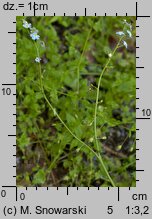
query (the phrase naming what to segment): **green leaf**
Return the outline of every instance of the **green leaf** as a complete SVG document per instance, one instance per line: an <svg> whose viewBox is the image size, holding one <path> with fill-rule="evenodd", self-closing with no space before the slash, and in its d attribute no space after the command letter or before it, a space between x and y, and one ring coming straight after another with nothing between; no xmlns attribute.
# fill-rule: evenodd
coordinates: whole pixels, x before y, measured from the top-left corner
<svg viewBox="0 0 152 219"><path fill-rule="evenodd" d="M40 169L34 176L33 181L32 181L34 185L44 184L46 180L46 174L44 170L45 169Z"/></svg>
<svg viewBox="0 0 152 219"><path fill-rule="evenodd" d="M26 150L25 149L28 145L30 141L26 134L24 132L18 140L18 146L21 150L22 151Z"/></svg>

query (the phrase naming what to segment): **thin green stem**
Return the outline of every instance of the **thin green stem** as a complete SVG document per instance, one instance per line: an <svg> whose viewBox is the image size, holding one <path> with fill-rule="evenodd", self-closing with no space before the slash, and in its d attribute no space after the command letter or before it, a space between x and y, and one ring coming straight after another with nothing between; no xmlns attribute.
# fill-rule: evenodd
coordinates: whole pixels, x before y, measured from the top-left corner
<svg viewBox="0 0 152 219"><path fill-rule="evenodd" d="M99 97L99 92L102 76L103 78L103 75L107 68L111 60L119 46L121 41L122 41L123 37L121 37L118 42L112 53L111 58L110 56L100 75L98 82L97 90L96 99L95 107L94 116L94 135L96 147L98 152L100 161L105 172L112 185L115 187L115 185L111 177L108 172L104 163L102 157L100 153L100 148L98 143L97 132L97 112Z"/></svg>
<svg viewBox="0 0 152 219"><path fill-rule="evenodd" d="M54 113L54 114L64 126L73 137L78 140L81 144L87 148L97 157L98 157L97 153L89 146L75 135L69 128L61 118L58 113L57 113L55 109L50 102L47 97L44 90L42 79L42 74L41 65L39 62L39 67L40 81L40 85L43 96L46 101L51 109ZM35 46L37 51L37 55L39 56L39 52L36 44L35 42Z"/></svg>
<svg viewBox="0 0 152 219"><path fill-rule="evenodd" d="M79 86L80 76L80 67L82 60L82 58L86 49L87 43L89 39L92 29L92 26L88 33L84 46L79 60L77 67L77 93L79 93L79 87L80 85Z"/></svg>

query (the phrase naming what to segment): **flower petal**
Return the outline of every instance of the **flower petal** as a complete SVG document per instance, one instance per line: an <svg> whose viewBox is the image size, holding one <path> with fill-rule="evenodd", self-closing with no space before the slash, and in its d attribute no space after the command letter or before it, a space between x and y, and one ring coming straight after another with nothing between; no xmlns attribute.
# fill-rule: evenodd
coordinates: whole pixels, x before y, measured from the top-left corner
<svg viewBox="0 0 152 219"><path fill-rule="evenodd" d="M128 30L127 29L127 33L131 39L132 36L132 33Z"/></svg>
<svg viewBox="0 0 152 219"><path fill-rule="evenodd" d="M125 41L123 41L123 44L126 48L127 50L128 46L126 41Z"/></svg>
<svg viewBox="0 0 152 219"><path fill-rule="evenodd" d="M40 57L36 57L35 60L35 62L40 63L41 59Z"/></svg>
<svg viewBox="0 0 152 219"><path fill-rule="evenodd" d="M120 36L126 35L123 33L125 32L120 31L116 32L116 34Z"/></svg>

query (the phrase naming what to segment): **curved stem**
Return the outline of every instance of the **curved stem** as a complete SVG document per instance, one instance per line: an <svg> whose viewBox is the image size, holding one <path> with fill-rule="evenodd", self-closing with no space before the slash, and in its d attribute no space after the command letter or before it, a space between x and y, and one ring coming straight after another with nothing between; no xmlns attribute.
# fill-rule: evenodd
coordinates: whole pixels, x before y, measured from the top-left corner
<svg viewBox="0 0 152 219"><path fill-rule="evenodd" d="M56 114L56 116L68 131L74 138L78 140L81 144L89 149L94 155L98 157L97 153L89 146L75 135L69 128L61 118L58 113L57 113L55 109L50 102L47 97L45 93L42 81L42 74L41 65L39 62L39 67L40 81L40 85L43 96L46 101L51 109L54 113L55 116ZM39 56L39 52L36 44L35 42L35 46L37 51L37 55Z"/></svg>
<svg viewBox="0 0 152 219"><path fill-rule="evenodd" d="M100 153L100 148L98 143L97 132L97 112L99 97L99 90L101 82L101 80L103 76L103 75L107 68L111 60L119 46L121 41L122 41L123 37L121 37L118 42L112 53L111 57L109 58L100 75L98 82L97 90L96 99L95 107L94 116L94 135L96 147L99 155L99 158L101 162L103 168L112 185L115 186L115 185L107 170L102 158L101 154Z"/></svg>

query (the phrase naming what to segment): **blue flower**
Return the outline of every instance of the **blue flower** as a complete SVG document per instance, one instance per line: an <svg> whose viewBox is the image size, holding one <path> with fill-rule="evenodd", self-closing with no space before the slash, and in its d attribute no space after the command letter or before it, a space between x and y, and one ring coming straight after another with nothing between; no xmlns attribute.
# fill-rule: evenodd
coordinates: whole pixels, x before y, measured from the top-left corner
<svg viewBox="0 0 152 219"><path fill-rule="evenodd" d="M39 40L40 38L40 36L36 33L38 32L32 32L30 35L30 36L32 39L33 40Z"/></svg>
<svg viewBox="0 0 152 219"><path fill-rule="evenodd" d="M115 33L120 36L126 35L123 33L125 32L120 31Z"/></svg>
<svg viewBox="0 0 152 219"><path fill-rule="evenodd" d="M31 26L31 23L26 22L28 21L23 20L23 27L27 29L29 28L30 30Z"/></svg>
<svg viewBox="0 0 152 219"><path fill-rule="evenodd" d="M35 60L35 62L40 63L41 59L40 57L36 57Z"/></svg>
<svg viewBox="0 0 152 219"><path fill-rule="evenodd" d="M123 44L126 48L126 50L128 46L126 42L126 41L123 41Z"/></svg>

